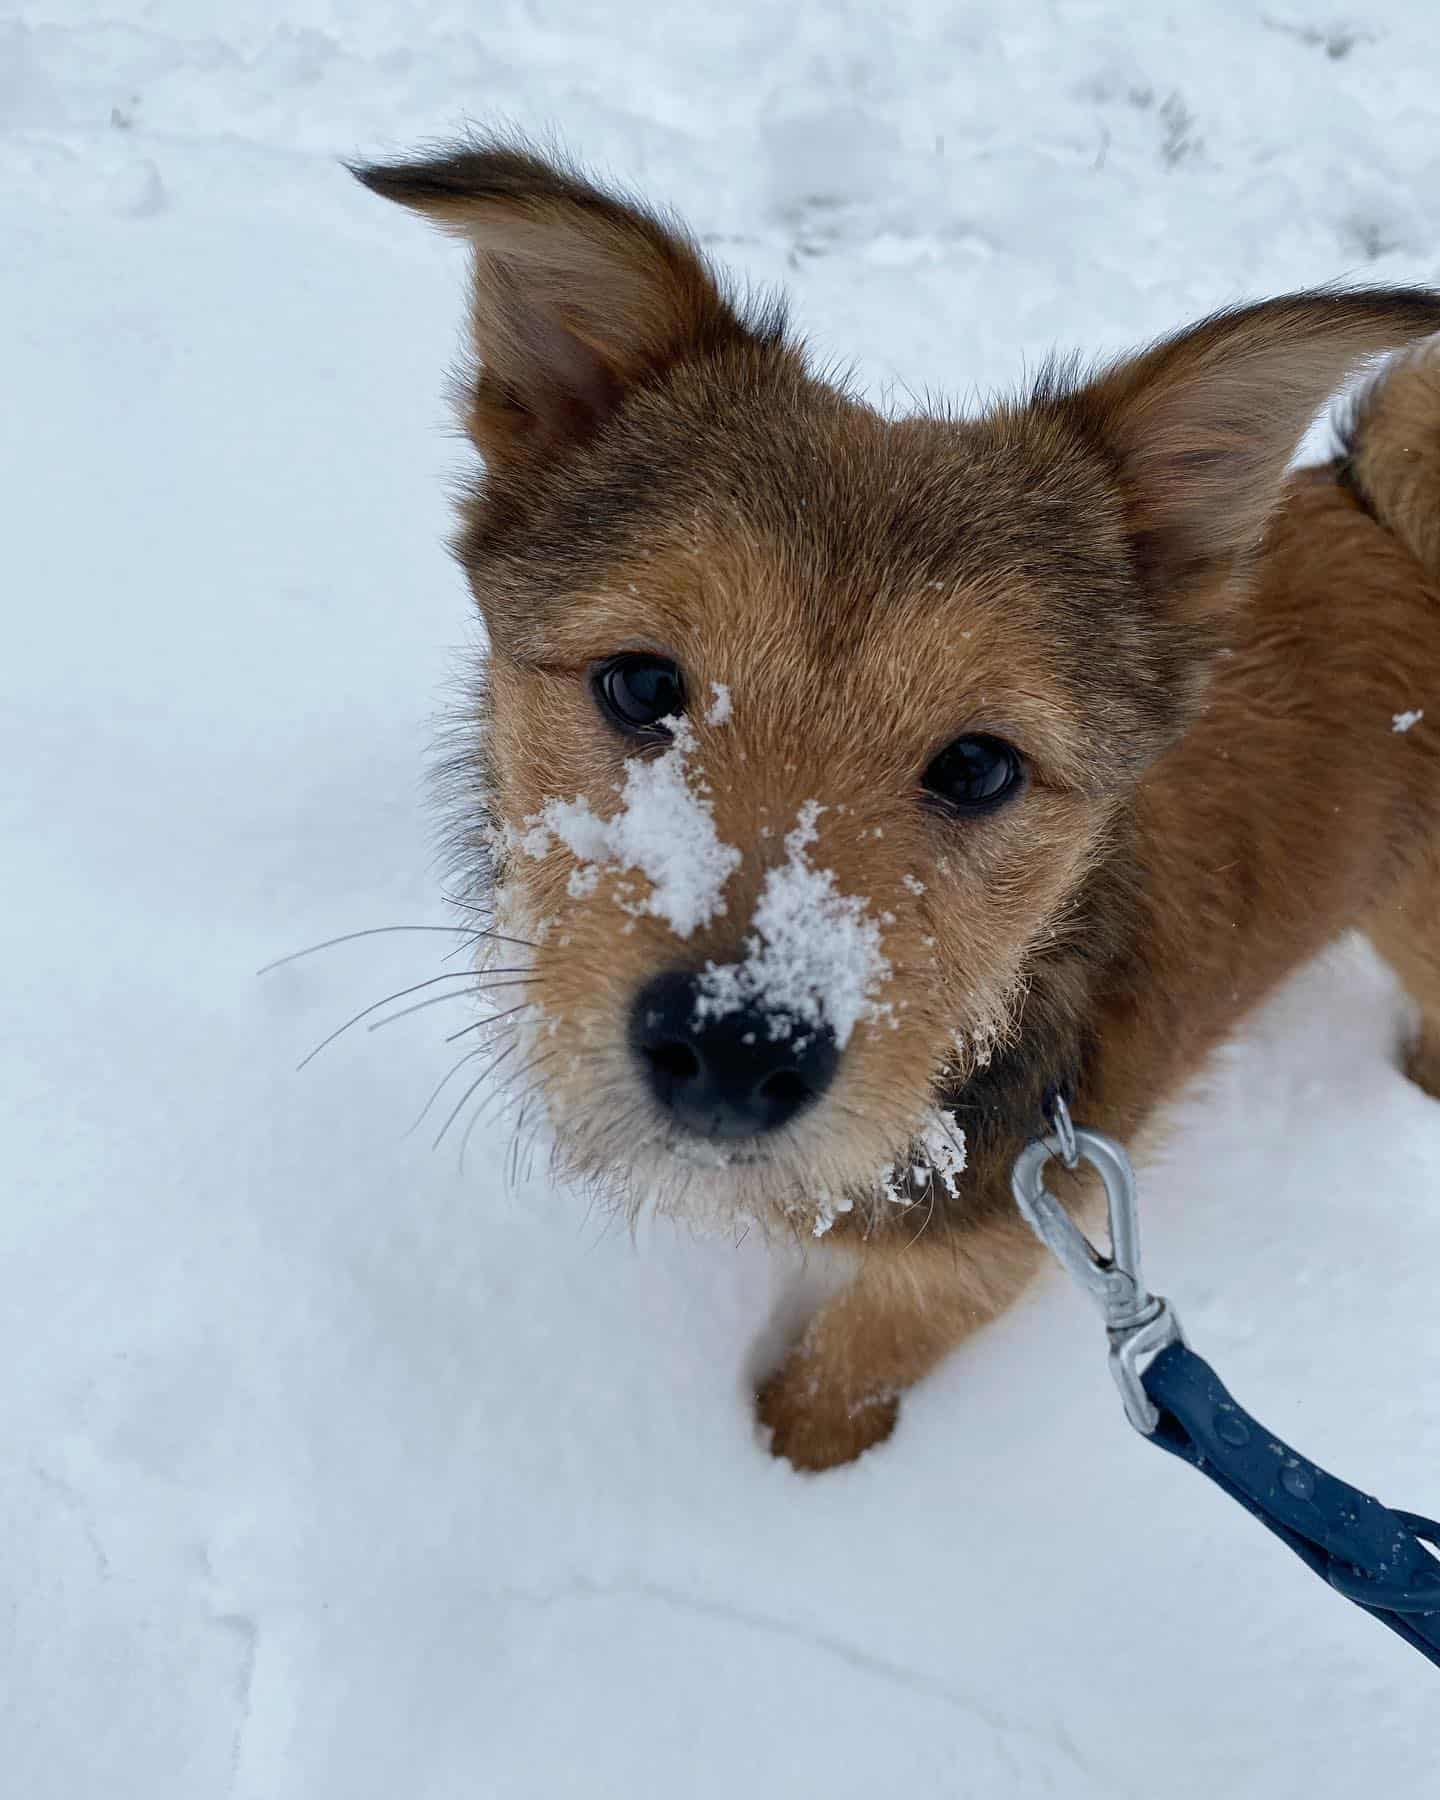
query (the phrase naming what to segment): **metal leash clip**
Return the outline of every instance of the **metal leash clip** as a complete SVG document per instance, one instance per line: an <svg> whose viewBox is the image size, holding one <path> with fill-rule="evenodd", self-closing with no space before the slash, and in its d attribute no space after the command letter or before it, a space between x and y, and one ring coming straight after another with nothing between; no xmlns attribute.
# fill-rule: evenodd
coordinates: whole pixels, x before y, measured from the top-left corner
<svg viewBox="0 0 1440 1800"><path fill-rule="evenodd" d="M1054 1132L1025 1146L1012 1169L1012 1191L1025 1220L1078 1284L1094 1298L1104 1318L1110 1343L1109 1362L1130 1422L1152 1443L1196 1469L1288 1546L1310 1569L1440 1667L1440 1563L1427 1546L1440 1547L1440 1521L1391 1509L1311 1462L1243 1410L1207 1363L1188 1347L1169 1302L1148 1292L1141 1280L1135 1178L1124 1148L1106 1134L1075 1127L1059 1097L1046 1121ZM1073 1171L1083 1161L1099 1172L1107 1194L1110 1252L1105 1256L1091 1243L1044 1184L1046 1165L1054 1158Z"/></svg>
<svg viewBox="0 0 1440 1800"><path fill-rule="evenodd" d="M1079 1286L1094 1299L1103 1317L1110 1345L1109 1363L1131 1425L1148 1437L1155 1432L1160 1416L1141 1383L1143 1368L1167 1346L1185 1343L1179 1322L1168 1301L1147 1291L1141 1277L1136 1183L1133 1168L1123 1147L1106 1134L1074 1126L1064 1099L1056 1095L1051 1116L1053 1135L1027 1143L1012 1168L1012 1193L1025 1220ZM1105 1256L1084 1234L1044 1184L1045 1167L1054 1158L1072 1171L1084 1161L1099 1173L1106 1192L1110 1253Z"/></svg>

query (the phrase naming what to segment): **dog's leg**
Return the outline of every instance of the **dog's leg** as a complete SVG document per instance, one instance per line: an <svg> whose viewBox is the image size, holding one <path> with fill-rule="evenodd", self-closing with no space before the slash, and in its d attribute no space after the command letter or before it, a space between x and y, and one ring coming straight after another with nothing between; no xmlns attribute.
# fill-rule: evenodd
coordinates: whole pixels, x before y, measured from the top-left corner
<svg viewBox="0 0 1440 1800"><path fill-rule="evenodd" d="M1374 945L1394 970L1419 1010L1419 1024L1405 1049L1402 1065L1407 1076L1426 1093L1440 1100L1440 849L1432 848L1420 866L1369 922L1368 931Z"/></svg>
<svg viewBox="0 0 1440 1800"><path fill-rule="evenodd" d="M902 1251L868 1247L853 1284L820 1309L780 1367L758 1391L758 1418L772 1432L771 1449L802 1470L820 1470L851 1461L889 1436L896 1422L901 1392L930 1372L958 1344L1013 1303L1036 1269L1041 1254L1036 1241L1017 1216L949 1233Z"/></svg>

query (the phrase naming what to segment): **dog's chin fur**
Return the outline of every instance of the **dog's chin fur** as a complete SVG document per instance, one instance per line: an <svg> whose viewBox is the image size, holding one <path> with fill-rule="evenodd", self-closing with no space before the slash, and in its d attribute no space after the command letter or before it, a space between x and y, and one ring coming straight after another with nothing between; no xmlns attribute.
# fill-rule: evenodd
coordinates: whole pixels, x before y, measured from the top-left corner
<svg viewBox="0 0 1440 1800"><path fill-rule="evenodd" d="M912 1119L881 1135L846 1117L845 1108L822 1098L783 1129L758 1138L717 1141L683 1132L649 1100L622 1052L611 1059L575 1058L577 1081L535 1079L530 1095L539 1099L555 1174L584 1187L596 1200L635 1221L644 1213L682 1220L701 1230L729 1232L743 1223L777 1235L823 1236L840 1221L845 1235L895 1228L909 1207L886 1194L885 1185L908 1166L914 1140L941 1099L941 1090L928 1091L914 1107ZM924 1187L911 1200L930 1215L936 1198Z"/></svg>
<svg viewBox="0 0 1440 1800"><path fill-rule="evenodd" d="M883 1163L871 1163L863 1174L854 1159L837 1154L821 1120L801 1121L766 1139L722 1144L677 1134L659 1115L637 1128L643 1135L638 1149L630 1133L623 1148L592 1115L571 1127L562 1115L551 1120L554 1173L582 1187L601 1204L635 1222L645 1215L678 1220L698 1232L729 1235L752 1226L764 1237L805 1241L825 1236L836 1226L844 1238L907 1225L911 1233L923 1228L934 1199L925 1186L897 1201L882 1194L881 1181L906 1155L902 1142Z"/></svg>

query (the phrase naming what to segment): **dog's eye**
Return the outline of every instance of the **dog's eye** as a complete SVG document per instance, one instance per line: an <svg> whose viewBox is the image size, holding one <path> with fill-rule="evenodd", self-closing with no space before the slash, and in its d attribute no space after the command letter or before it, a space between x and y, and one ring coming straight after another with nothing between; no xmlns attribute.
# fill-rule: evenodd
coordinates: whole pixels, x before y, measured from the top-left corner
<svg viewBox="0 0 1440 1800"><path fill-rule="evenodd" d="M621 729L631 732L651 732L664 720L682 713L685 703L684 685L678 667L670 660L647 654L635 653L614 657L596 669L592 682L602 709Z"/></svg>
<svg viewBox="0 0 1440 1800"><path fill-rule="evenodd" d="M1017 750L999 738L978 734L958 738L936 756L925 771L921 781L928 793L944 803L946 809L964 816L975 816L995 809L1018 789L1023 777L1023 763Z"/></svg>

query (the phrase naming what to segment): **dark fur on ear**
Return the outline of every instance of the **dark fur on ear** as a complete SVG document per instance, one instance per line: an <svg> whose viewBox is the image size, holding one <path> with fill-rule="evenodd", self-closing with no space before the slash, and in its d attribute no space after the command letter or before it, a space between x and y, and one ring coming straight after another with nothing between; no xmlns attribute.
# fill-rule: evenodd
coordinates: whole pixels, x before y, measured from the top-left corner
<svg viewBox="0 0 1440 1800"><path fill-rule="evenodd" d="M511 142L476 140L417 161L352 168L370 190L413 209L470 243L473 253L471 339L477 365L466 394L468 432L493 471L526 467L561 454L598 434L631 390L684 362L746 342L777 346L784 337L783 315L774 305L749 319L728 295L683 229L638 204L606 194L573 169Z"/></svg>
<svg viewBox="0 0 1440 1800"><path fill-rule="evenodd" d="M1278 497L1286 468L1309 422L1357 363L1440 330L1440 295L1417 289L1319 290L1219 312L1191 328L1076 385L1070 370L1053 368L1042 377L1033 400L1037 408L1061 421L1107 460L1122 497L1138 575L1150 590L1206 611L1225 595L1228 575L1257 545Z"/></svg>

